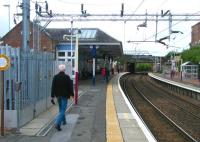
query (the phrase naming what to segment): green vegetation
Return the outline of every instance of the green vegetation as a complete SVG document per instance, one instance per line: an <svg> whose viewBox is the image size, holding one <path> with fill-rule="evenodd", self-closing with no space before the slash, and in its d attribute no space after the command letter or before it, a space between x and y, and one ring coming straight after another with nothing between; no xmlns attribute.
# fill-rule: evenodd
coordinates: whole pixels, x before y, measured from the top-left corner
<svg viewBox="0 0 200 142"><path fill-rule="evenodd" d="M147 63L141 63L136 65L136 70L139 71L150 71L152 69L151 64Z"/></svg>
<svg viewBox="0 0 200 142"><path fill-rule="evenodd" d="M192 61L194 63L199 64L200 60L200 45L198 46L196 46L184 51L181 53L181 57L183 60L183 62L190 61Z"/></svg>
<svg viewBox="0 0 200 142"><path fill-rule="evenodd" d="M173 57L175 53L176 54L174 51L170 51L165 57L165 58L170 59L172 55Z"/></svg>

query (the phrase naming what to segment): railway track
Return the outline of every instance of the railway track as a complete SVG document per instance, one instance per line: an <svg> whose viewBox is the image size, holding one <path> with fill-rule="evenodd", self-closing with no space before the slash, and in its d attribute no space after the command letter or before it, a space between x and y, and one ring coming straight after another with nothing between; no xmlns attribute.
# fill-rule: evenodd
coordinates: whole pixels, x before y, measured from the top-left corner
<svg viewBox="0 0 200 142"><path fill-rule="evenodd" d="M193 102L197 100L192 100L192 102L188 100L188 97L184 97L182 94L182 96L178 95L167 88L165 88L152 80L150 79L152 78L147 77L146 76L145 81L147 81L151 84L148 85L152 85L152 87L160 88L161 90L165 92L166 95L164 96L166 97L172 101L173 102L177 104L181 104L183 107L183 109L186 109L197 117L200 118L200 103L198 102L199 103L195 103Z"/></svg>
<svg viewBox="0 0 200 142"><path fill-rule="evenodd" d="M142 76L137 83L137 84L141 83L142 84L137 86L139 87L140 86L144 94L146 94L145 96L159 108L171 119L182 128L189 134L193 137L199 141L200 141L200 107L199 107L195 105L190 102L186 101L187 100L184 101L172 95L170 95L164 91L157 88L151 84L149 84L147 80L147 76ZM155 101L159 99L161 101ZM150 91L152 93L148 93ZM148 96L147 97L147 92L148 94Z"/></svg>
<svg viewBox="0 0 200 142"><path fill-rule="evenodd" d="M152 86L151 86L147 88L147 81L143 81L145 80L139 75L127 75L123 77L124 78L120 81L123 89L125 93L134 106L134 107L138 112L143 119L143 120L151 131L157 140L161 142L197 142L199 138L193 138L193 135L192 135L181 128L176 122L172 121L171 115L169 118L169 111L167 114L166 111L163 111L163 108L167 108L168 103L164 100L153 94L159 94L159 91L155 92L155 90L150 90ZM158 106L155 102L160 102L160 104L164 104L162 106ZM187 116L186 119L188 119Z"/></svg>

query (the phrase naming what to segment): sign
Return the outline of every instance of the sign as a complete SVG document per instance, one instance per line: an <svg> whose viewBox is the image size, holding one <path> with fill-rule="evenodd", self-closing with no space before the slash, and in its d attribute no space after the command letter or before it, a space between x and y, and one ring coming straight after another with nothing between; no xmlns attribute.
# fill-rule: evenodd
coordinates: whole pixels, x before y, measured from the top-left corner
<svg viewBox="0 0 200 142"><path fill-rule="evenodd" d="M7 55L1 54L0 55L0 71L5 70L7 70L10 66L10 61L9 57L5 56Z"/></svg>
<svg viewBox="0 0 200 142"><path fill-rule="evenodd" d="M95 58L96 56L96 47L94 45L91 50L92 57Z"/></svg>

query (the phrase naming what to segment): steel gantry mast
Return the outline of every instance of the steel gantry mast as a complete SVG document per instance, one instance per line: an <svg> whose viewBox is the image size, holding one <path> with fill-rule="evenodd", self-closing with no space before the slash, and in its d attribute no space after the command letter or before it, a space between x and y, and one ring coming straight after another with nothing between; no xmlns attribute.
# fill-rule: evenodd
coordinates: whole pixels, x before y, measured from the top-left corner
<svg viewBox="0 0 200 142"><path fill-rule="evenodd" d="M52 14L52 17L46 16L40 17L39 20L42 21L47 21L50 19L53 21L61 22L66 21L71 21L72 16L73 17L73 21L80 21L78 22L85 21L146 21L144 20L151 21L169 21L169 16L170 16L172 21L200 21L200 14L194 14L190 13L182 14L170 14L172 13L163 16L161 12L161 14L147 14L149 13L143 14L124 14L122 17L121 14L62 14L56 13L58 14Z"/></svg>
<svg viewBox="0 0 200 142"><path fill-rule="evenodd" d="M84 4L81 4L81 6L80 13L74 14L55 13L51 13L53 12L51 10L50 13L45 14L40 12L36 13L40 16L40 21L47 21L50 19L53 21L62 21L60 22L67 21L71 21L72 17L73 19L73 21L80 21L78 22L85 21L146 21L144 22L151 21L170 21L168 20L177 21L199 21L200 19L200 14L196 13L175 14L172 14L170 10L164 11L162 9L160 14L150 14L146 12L145 14L135 14L135 12L131 14L128 14L124 12L124 3L122 3L121 6L121 10L116 14L93 14L86 12L88 11L84 9Z"/></svg>
<svg viewBox="0 0 200 142"><path fill-rule="evenodd" d="M147 27L147 22L156 22L156 28L155 41L153 42L158 42L166 46L169 46L164 42L162 40L168 39L170 43L170 38L171 34L178 33L183 33L180 31L173 31L172 28L172 22L177 21L200 21L200 15L198 12L196 13L173 14L172 14L170 10L164 11L162 9L160 14L156 13L157 14L147 13L147 12L143 14L134 14L136 13L130 14L125 14L124 11L124 4L122 3L121 9L119 13L117 14L93 14L87 13L87 10L84 10L83 5L82 3L81 6L81 10L80 14L71 14L51 13L51 16L47 15L44 15L40 16L39 20L42 21L49 21L62 22L67 21L71 22L71 19L73 19L73 22L85 22L96 21L100 21L104 22L105 21L132 22L143 21L143 23L137 26L140 27ZM158 22L168 22L169 24L169 35L165 37L158 40L157 39L157 32ZM133 41L129 41L129 43L131 42Z"/></svg>

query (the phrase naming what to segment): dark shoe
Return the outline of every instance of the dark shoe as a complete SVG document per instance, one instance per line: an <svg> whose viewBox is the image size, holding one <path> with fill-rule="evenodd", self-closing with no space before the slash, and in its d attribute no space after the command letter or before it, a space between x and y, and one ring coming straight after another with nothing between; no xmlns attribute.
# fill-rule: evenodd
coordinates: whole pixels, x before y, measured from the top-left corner
<svg viewBox="0 0 200 142"><path fill-rule="evenodd" d="M56 125L55 128L59 131L61 131L62 130L60 126L58 125Z"/></svg>
<svg viewBox="0 0 200 142"><path fill-rule="evenodd" d="M64 120L63 125L66 125L68 123L65 121Z"/></svg>

